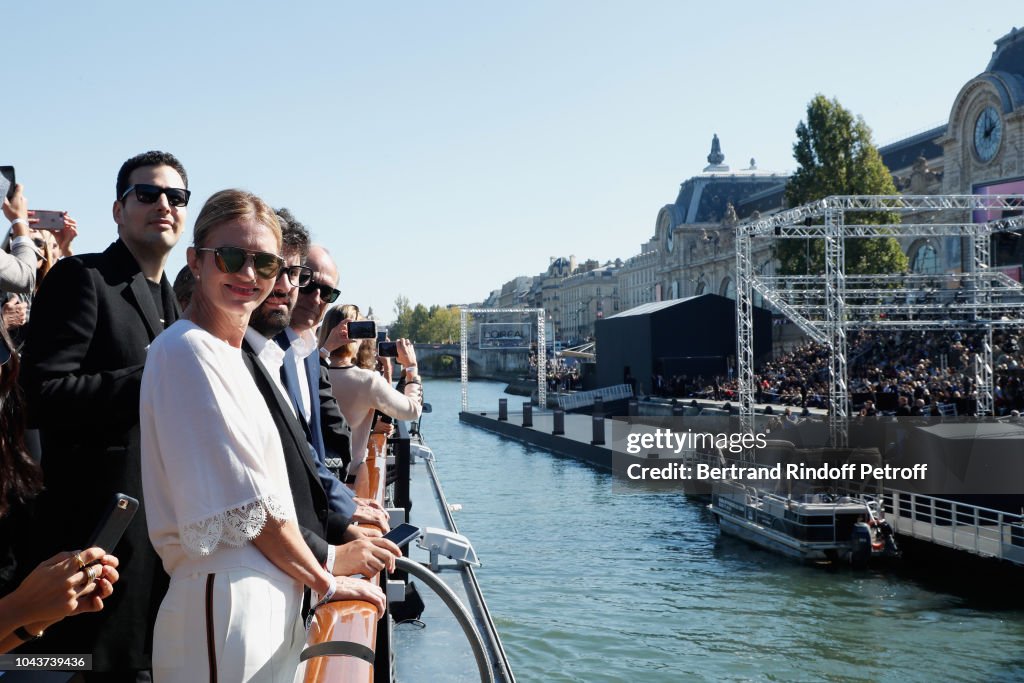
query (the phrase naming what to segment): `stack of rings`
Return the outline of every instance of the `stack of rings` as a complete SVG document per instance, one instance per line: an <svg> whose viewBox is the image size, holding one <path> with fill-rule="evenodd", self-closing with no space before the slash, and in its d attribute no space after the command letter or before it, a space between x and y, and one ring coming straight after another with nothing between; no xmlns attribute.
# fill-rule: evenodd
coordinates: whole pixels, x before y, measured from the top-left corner
<svg viewBox="0 0 1024 683"><path fill-rule="evenodd" d="M80 553L77 552L72 556L78 565L78 570L83 572L86 580L85 583L87 584L97 578L101 574L102 569L93 565L87 566L81 557Z"/></svg>

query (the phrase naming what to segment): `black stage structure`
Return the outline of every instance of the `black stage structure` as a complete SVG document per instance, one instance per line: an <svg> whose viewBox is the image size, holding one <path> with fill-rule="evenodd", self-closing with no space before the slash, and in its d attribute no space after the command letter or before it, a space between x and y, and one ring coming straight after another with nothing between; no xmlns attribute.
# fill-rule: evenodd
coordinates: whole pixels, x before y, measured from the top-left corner
<svg viewBox="0 0 1024 683"><path fill-rule="evenodd" d="M704 294L688 298L644 304L596 322L597 358L597 386L609 386L627 382L626 369L636 381L636 390L651 388L651 376L658 372L667 380L676 375L686 375L691 381L700 374L709 382L716 376L727 377L729 367L735 368L737 341L735 300L714 294ZM753 316L755 357L762 358L771 351L771 313L766 309L754 307Z"/></svg>

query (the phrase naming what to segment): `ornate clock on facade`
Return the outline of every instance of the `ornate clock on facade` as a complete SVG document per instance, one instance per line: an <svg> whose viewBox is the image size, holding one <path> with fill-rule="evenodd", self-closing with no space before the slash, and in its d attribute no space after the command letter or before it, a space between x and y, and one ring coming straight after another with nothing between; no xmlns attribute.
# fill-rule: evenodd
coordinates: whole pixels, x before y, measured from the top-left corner
<svg viewBox="0 0 1024 683"><path fill-rule="evenodd" d="M665 248L668 253L672 253L674 247L673 228L671 217L668 211L663 211L660 217L660 229L664 230L665 234Z"/></svg>
<svg viewBox="0 0 1024 683"><path fill-rule="evenodd" d="M1002 119L994 106L987 106L979 114L975 124L974 135L974 145L978 158L985 163L994 158L1000 147L1003 129Z"/></svg>

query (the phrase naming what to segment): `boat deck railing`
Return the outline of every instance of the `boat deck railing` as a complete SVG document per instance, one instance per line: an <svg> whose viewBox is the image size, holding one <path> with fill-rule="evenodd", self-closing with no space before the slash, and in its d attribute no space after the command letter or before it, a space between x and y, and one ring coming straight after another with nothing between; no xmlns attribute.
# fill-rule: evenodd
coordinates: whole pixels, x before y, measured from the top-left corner
<svg viewBox="0 0 1024 683"><path fill-rule="evenodd" d="M882 498L887 519L897 533L981 556L1004 560L1024 567L1024 519L1021 515L933 496L888 489Z"/></svg>
<svg viewBox="0 0 1024 683"><path fill-rule="evenodd" d="M357 600L331 602L317 610L307 635L306 649L325 643L344 643L354 645L356 650L365 654L365 659L359 656L315 656L300 665L304 683L327 683L336 681L372 683L375 679L374 666L378 642L378 618L376 610L369 602ZM376 500L383 504L386 481L387 440L384 434L375 434L370 435L367 459L369 477L360 481L355 492L357 496ZM364 579L380 586L381 574Z"/></svg>
<svg viewBox="0 0 1024 683"><path fill-rule="evenodd" d="M724 487L718 492L718 506L734 515L745 517L748 521L784 534L807 543L832 544L849 542L852 516L868 515L867 500L838 497L830 502L795 499L762 490L754 486L729 481L728 488Z"/></svg>

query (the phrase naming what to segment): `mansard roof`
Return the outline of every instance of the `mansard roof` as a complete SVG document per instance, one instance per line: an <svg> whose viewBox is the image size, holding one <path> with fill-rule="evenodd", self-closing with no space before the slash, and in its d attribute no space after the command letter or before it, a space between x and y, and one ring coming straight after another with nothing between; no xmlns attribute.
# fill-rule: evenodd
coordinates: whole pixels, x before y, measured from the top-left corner
<svg viewBox="0 0 1024 683"><path fill-rule="evenodd" d="M989 72L1003 72L1020 75L1024 75L1024 31L1015 27L1008 33L995 41L997 46L986 69Z"/></svg>
<svg viewBox="0 0 1024 683"><path fill-rule="evenodd" d="M675 204L679 219L676 224L713 223L720 222L724 217L728 203L737 208L755 196L770 195L773 190L783 191L788 178L785 174L768 173L754 170L744 170L732 172L709 172L699 174L685 181L682 185Z"/></svg>
<svg viewBox="0 0 1024 683"><path fill-rule="evenodd" d="M945 135L948 125L943 123L942 125L897 141L879 148L879 152L886 167L892 172L911 167L918 157L923 156L927 160L940 159L943 155L943 148L936 143L937 139Z"/></svg>

